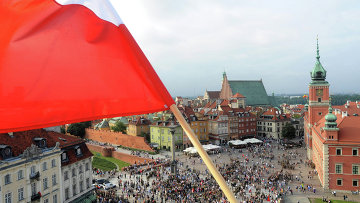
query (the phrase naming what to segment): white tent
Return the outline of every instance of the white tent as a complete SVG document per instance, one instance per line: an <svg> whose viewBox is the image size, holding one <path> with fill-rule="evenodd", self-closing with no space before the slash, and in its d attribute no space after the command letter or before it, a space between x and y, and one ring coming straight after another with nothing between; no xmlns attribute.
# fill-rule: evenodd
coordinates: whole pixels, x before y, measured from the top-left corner
<svg viewBox="0 0 360 203"><path fill-rule="evenodd" d="M244 145L249 144L247 142L240 140L232 140L228 142L229 144L236 145Z"/></svg>
<svg viewBox="0 0 360 203"><path fill-rule="evenodd" d="M207 151L216 149L220 149L222 147L215 145L209 144L207 145L203 145L204 150ZM183 152L191 154L193 154L197 153L197 152L196 148L192 147L188 147L190 148L185 148L187 149L183 150Z"/></svg>
<svg viewBox="0 0 360 203"><path fill-rule="evenodd" d="M246 142L252 144L262 143L262 141L255 138L248 138L250 139L245 139L244 142Z"/></svg>

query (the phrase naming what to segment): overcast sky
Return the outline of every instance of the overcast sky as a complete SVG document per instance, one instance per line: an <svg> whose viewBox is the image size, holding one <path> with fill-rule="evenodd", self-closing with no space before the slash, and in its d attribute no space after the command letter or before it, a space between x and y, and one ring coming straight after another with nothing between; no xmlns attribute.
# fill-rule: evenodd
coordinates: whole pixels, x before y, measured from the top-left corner
<svg viewBox="0 0 360 203"><path fill-rule="evenodd" d="M122 19L150 61L172 96L188 96L203 95L205 90L221 90L222 71L225 70L229 80L257 80L262 79L268 94L295 93L304 93L308 91L308 84L310 80L310 72L315 64L316 50L316 35L319 34L320 59L323 66L327 71L327 81L331 83L330 93L360 93L359 85L360 49L360 0L323 0L319 1L305 0L285 0L281 1L269 0L134 0L111 0Z"/></svg>

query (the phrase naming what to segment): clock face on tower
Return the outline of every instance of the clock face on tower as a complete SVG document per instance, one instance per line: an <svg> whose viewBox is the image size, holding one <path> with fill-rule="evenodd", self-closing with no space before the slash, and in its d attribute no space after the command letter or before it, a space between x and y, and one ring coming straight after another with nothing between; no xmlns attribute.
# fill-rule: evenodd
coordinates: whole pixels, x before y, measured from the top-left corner
<svg viewBox="0 0 360 203"><path fill-rule="evenodd" d="M316 96L323 96L323 89L317 89L316 92Z"/></svg>

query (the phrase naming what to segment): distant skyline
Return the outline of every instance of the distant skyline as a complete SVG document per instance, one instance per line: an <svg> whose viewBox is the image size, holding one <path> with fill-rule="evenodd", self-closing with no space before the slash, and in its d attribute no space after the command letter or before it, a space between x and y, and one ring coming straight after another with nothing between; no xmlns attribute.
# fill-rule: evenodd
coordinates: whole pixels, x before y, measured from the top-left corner
<svg viewBox="0 0 360 203"><path fill-rule="evenodd" d="M358 85L360 57L360 2L355 0L322 0L318 1L302 0L292 1L264 0L260 1L230 0L219 1L213 0L182 1L176 0L171 1L157 0L148 1L144 0L111 0L118 13L151 63L172 96L192 96L203 95L206 90L221 90L222 74L225 70L229 80L257 80L262 79L268 94L280 94L307 93L310 80L310 71L314 68L316 53L316 36L319 35L320 55L320 60L323 66L327 71L327 80L331 84L330 93L360 93Z"/></svg>

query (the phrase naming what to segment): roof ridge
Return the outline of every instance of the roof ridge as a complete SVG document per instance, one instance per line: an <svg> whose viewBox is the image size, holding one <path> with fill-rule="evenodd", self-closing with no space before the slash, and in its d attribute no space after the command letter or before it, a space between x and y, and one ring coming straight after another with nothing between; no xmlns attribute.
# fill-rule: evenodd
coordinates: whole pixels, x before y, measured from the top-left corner
<svg viewBox="0 0 360 203"><path fill-rule="evenodd" d="M229 82L233 81L238 82L239 81L252 82L262 82L262 80L228 80Z"/></svg>

